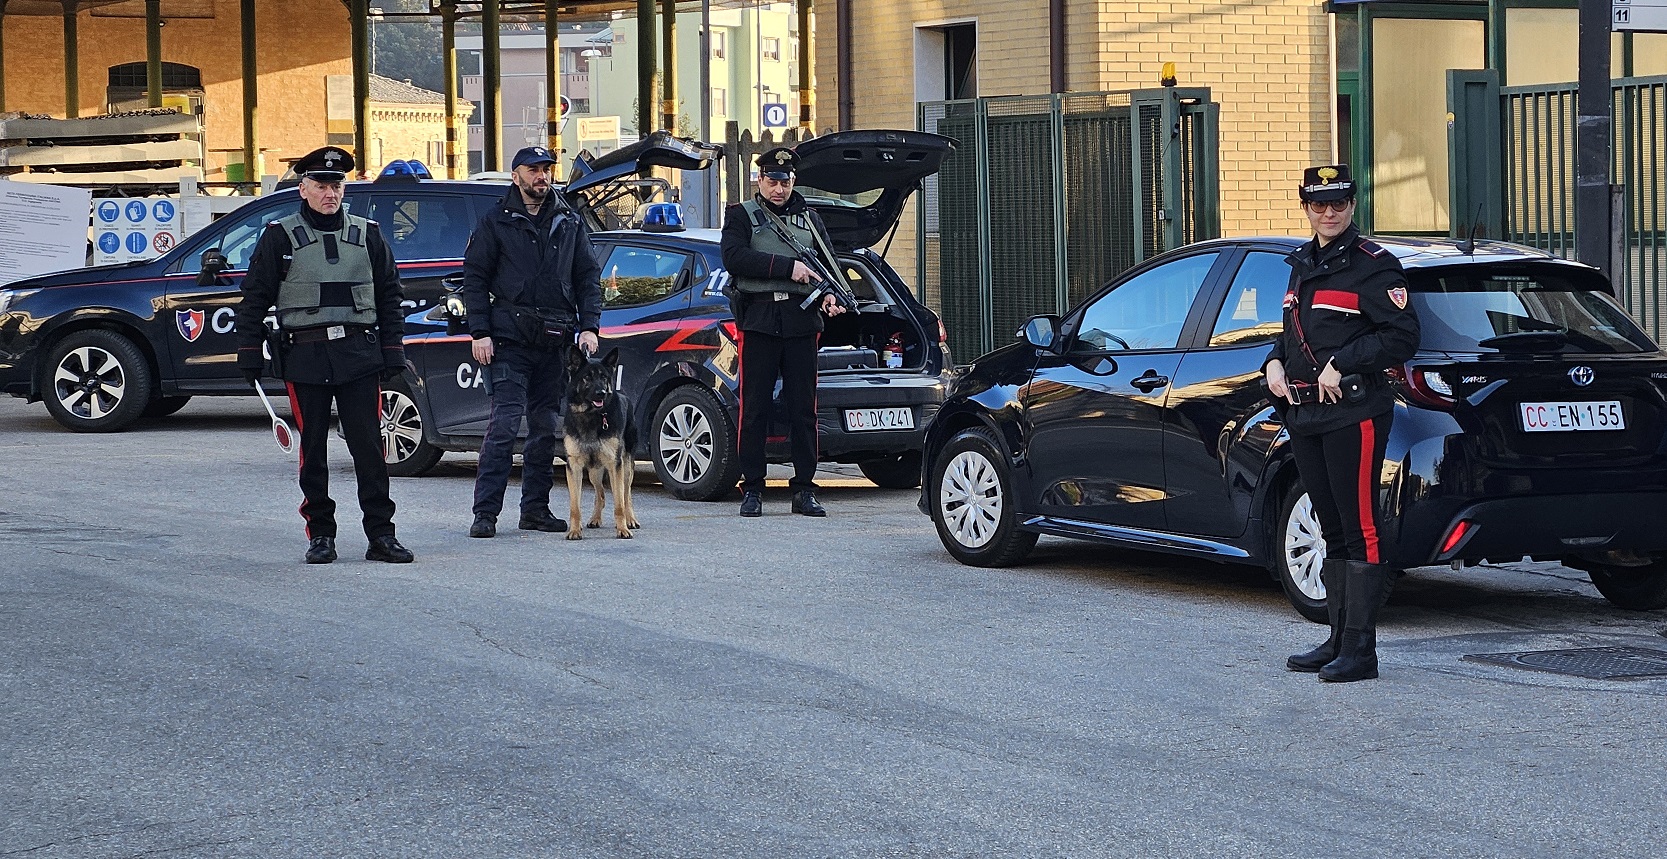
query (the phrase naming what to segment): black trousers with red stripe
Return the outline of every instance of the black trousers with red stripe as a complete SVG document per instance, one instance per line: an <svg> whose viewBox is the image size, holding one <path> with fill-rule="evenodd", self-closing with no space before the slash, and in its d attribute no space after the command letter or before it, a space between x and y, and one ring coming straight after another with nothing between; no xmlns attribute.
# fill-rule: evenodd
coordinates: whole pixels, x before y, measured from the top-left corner
<svg viewBox="0 0 1667 859"><path fill-rule="evenodd" d="M778 378L782 381L781 399L786 413L794 474L789 485L794 492L817 489L814 479L819 455L816 391L818 368L818 334L785 338L744 329L740 334L740 425L737 442L742 491L762 491L765 485L767 432L771 416L774 387Z"/></svg>
<svg viewBox="0 0 1667 859"><path fill-rule="evenodd" d="M329 494L329 468L327 459L331 406L334 401L345 441L353 460L364 530L369 539L396 533L392 519L396 508L391 499L381 434L380 378L375 373L346 383L321 385L290 382L287 386L300 437L299 483L305 497L300 508L308 538L337 536L336 504Z"/></svg>
<svg viewBox="0 0 1667 859"><path fill-rule="evenodd" d="M1291 446L1302 483L1308 492L1326 544L1326 558L1333 560L1350 560L1374 564L1385 563L1386 553L1380 543L1381 514L1378 488L1393 412L1385 412L1373 418L1319 435L1291 435Z"/></svg>

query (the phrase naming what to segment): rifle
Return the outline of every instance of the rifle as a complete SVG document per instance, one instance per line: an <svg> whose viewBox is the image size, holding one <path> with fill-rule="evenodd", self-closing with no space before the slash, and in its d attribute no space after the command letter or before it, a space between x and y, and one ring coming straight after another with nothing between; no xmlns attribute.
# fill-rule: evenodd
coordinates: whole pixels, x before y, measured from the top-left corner
<svg viewBox="0 0 1667 859"><path fill-rule="evenodd" d="M774 213L761 207L767 221L778 237L792 249L798 260L807 266L820 280L810 294L801 304L801 309L807 310L816 305L828 294L834 295L837 303L850 312L858 312L857 300L843 278L836 275L837 265L831 271L821 255L805 246L791 233Z"/></svg>

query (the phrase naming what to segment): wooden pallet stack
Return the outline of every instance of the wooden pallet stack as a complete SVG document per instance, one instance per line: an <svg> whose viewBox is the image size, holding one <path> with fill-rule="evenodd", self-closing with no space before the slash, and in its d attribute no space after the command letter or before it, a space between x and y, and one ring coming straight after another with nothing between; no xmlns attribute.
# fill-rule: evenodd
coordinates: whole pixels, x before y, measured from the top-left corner
<svg viewBox="0 0 1667 859"><path fill-rule="evenodd" d="M169 107L76 119L60 119L16 113L0 114L0 178L16 181L139 192L144 191L177 192L182 177L203 180L201 118Z"/></svg>

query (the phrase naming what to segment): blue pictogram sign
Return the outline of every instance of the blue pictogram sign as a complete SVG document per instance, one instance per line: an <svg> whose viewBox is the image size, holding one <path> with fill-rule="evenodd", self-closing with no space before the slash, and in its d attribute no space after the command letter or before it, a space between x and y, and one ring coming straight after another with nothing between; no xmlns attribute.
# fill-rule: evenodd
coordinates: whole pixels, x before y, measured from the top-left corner
<svg viewBox="0 0 1667 859"><path fill-rule="evenodd" d="M145 233L135 231L127 234L125 241L128 252L135 254L141 254L145 253L149 246L149 238Z"/></svg>
<svg viewBox="0 0 1667 859"><path fill-rule="evenodd" d="M143 201L137 200L128 202L124 210L127 219L133 223L141 223L146 217L150 208Z"/></svg>
<svg viewBox="0 0 1667 859"><path fill-rule="evenodd" d="M165 223L170 222L174 219L176 212L175 206L171 200L157 200L153 206L152 211L155 220L160 223Z"/></svg>
<svg viewBox="0 0 1667 859"><path fill-rule="evenodd" d="M100 234L98 238L98 246L101 252L108 254L112 254L116 253L120 250L122 243L120 238L117 233L107 231Z"/></svg>
<svg viewBox="0 0 1667 859"><path fill-rule="evenodd" d="M105 223L114 223L120 215L121 208L119 204L113 201L106 200L100 203L97 207L97 212L99 219Z"/></svg>
<svg viewBox="0 0 1667 859"><path fill-rule="evenodd" d="M762 121L765 128L782 128L788 126L788 113L787 106L782 103L768 103L763 105Z"/></svg>

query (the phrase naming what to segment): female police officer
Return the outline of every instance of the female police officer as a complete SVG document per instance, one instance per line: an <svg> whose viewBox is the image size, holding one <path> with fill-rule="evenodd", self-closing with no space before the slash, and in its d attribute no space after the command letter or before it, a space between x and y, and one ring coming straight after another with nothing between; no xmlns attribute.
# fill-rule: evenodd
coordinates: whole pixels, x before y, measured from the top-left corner
<svg viewBox="0 0 1667 859"><path fill-rule="evenodd" d="M1284 328L1263 366L1272 395L1285 401L1281 409L1302 484L1310 496L1327 547L1321 575L1326 588L1331 635L1322 646L1287 659L1291 671L1318 672L1320 680L1346 682L1378 677L1375 632L1377 614L1387 599L1394 574L1380 543L1378 488L1395 399L1383 371L1410 359L1419 342L1419 322L1410 307L1403 270L1393 254L1360 235L1353 223L1356 190L1346 164L1306 169L1298 194L1315 235L1287 257L1293 269L1284 300Z"/></svg>

